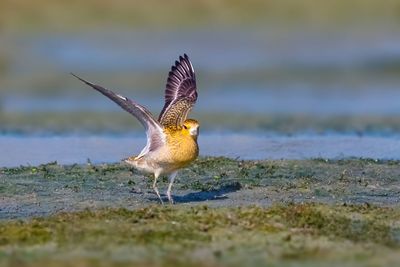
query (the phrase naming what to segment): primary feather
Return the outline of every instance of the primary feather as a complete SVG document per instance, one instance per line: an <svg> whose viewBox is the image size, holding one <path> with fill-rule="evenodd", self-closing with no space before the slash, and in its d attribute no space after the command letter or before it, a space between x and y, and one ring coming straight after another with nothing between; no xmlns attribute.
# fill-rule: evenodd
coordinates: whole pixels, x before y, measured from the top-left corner
<svg viewBox="0 0 400 267"><path fill-rule="evenodd" d="M137 118L140 122L146 129L147 143L145 148L141 152L138 157L142 156L150 151L155 151L165 143L165 135L163 131L162 127L159 122L154 119L150 111L149 112L146 108L130 99L115 93L112 91L101 86L92 83L72 73L70 74L86 84L90 86L94 89L98 91L112 100L125 110Z"/></svg>
<svg viewBox="0 0 400 267"><path fill-rule="evenodd" d="M172 66L168 76L165 92L165 104L159 116L159 122L166 127L181 127L186 119L188 114L193 107L197 99L196 80L194 69L188 57L185 53L184 56L180 56L178 61L176 61L174 66Z"/></svg>

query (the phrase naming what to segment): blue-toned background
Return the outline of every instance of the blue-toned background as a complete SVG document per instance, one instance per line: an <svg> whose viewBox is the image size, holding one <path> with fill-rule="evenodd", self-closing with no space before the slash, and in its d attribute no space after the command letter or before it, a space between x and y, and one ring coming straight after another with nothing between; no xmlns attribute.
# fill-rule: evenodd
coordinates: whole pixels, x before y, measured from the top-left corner
<svg viewBox="0 0 400 267"><path fill-rule="evenodd" d="M136 136L145 138L140 124L110 101L70 76L70 71L145 104L157 116L163 104L163 92L168 70L180 54L188 53L197 73L199 97L198 102L191 116L200 120L203 134L212 136L238 134L269 138L297 136L315 137L344 136L386 138L396 144L400 128L400 30L400 1L334 1L329 2L305 0L295 1L172 1L167 3L131 1L57 1L41 0L34 3L23 1L0 1L0 130L2 142L10 144L10 138L18 137L19 143L28 149L32 143L31 137L87 136L116 137ZM0 159L0 164L6 165L4 154ZM14 151L16 159L24 153ZM26 162L35 162L32 155Z"/></svg>

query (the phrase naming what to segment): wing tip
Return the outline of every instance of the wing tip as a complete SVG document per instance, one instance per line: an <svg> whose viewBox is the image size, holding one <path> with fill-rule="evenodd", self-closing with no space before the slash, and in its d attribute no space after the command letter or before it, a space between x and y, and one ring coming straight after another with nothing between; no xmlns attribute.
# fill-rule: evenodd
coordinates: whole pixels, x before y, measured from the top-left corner
<svg viewBox="0 0 400 267"><path fill-rule="evenodd" d="M188 56L185 52L183 56L184 58L185 59L190 62L189 56Z"/></svg>
<svg viewBox="0 0 400 267"><path fill-rule="evenodd" d="M194 73L195 73L194 67L193 66L188 55L187 55L185 52L183 57L185 61L186 59L186 61L189 66L190 70Z"/></svg>
<svg viewBox="0 0 400 267"><path fill-rule="evenodd" d="M171 67L173 67L178 68L180 66L184 66L186 64L190 73L191 71L194 75L195 71L194 68L187 53L183 53L183 57L181 54L179 57L179 61L177 60L175 61L175 65ZM170 69L173 70L172 68Z"/></svg>
<svg viewBox="0 0 400 267"><path fill-rule="evenodd" d="M94 84L80 77L72 72L70 72L70 75L74 76L76 78L82 82L88 85L93 87L94 85Z"/></svg>
<svg viewBox="0 0 400 267"><path fill-rule="evenodd" d="M179 86L182 81L190 79L193 80L194 85L196 77L195 73L194 68L190 60L188 55L185 52L184 54L179 56L178 60L176 60L174 65L172 65L168 74L166 88L169 89Z"/></svg>
<svg viewBox="0 0 400 267"><path fill-rule="evenodd" d="M70 72L68 73L78 79L79 79L81 78L72 72Z"/></svg>

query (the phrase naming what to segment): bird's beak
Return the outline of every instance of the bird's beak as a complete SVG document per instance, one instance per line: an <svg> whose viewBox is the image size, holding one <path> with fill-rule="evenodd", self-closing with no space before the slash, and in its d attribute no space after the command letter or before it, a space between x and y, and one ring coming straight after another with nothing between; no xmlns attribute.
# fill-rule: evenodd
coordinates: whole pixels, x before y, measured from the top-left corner
<svg viewBox="0 0 400 267"><path fill-rule="evenodd" d="M195 127L197 128L191 128L190 131L190 135L195 136L197 136L199 133L199 127Z"/></svg>

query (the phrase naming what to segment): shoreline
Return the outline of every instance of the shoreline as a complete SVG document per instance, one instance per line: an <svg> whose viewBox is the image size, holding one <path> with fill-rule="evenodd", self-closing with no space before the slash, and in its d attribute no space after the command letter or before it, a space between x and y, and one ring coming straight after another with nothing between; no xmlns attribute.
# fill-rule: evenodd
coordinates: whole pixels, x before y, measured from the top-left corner
<svg viewBox="0 0 400 267"><path fill-rule="evenodd" d="M234 159L247 160L276 160L280 159L295 160L303 160L319 158L331 160L358 158L366 158L384 160L400 160L400 138L396 136L366 136L344 135L306 135L284 136L264 134L257 135L230 133L223 134L217 133L203 134L199 137L200 156L226 157ZM60 164L83 164L89 161L96 164L105 163L113 163L139 152L145 144L145 136L32 136L14 136L2 135L0 139L0 147L8 153L0 156L0 167L35 166L56 161Z"/></svg>

